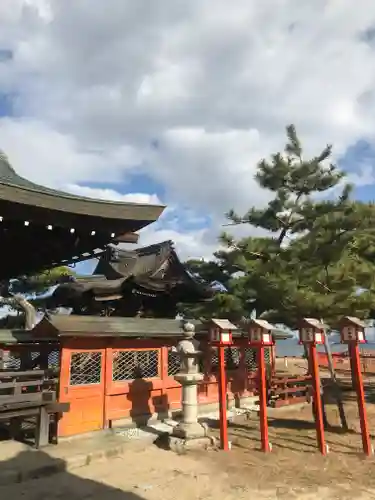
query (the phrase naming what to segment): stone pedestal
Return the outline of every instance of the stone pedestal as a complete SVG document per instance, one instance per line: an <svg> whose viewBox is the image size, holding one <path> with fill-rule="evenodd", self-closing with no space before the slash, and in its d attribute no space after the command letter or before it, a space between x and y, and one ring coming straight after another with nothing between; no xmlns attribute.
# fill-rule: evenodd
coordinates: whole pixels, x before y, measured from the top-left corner
<svg viewBox="0 0 375 500"><path fill-rule="evenodd" d="M181 359L181 366L180 371L174 378L182 385L182 419L174 429L169 439L169 448L176 452L181 453L189 449L206 448L211 447L215 442L208 434L208 427L198 422L198 397L197 386L204 378L203 374L198 372L198 357L202 354L198 351L196 342L194 339L194 326L186 323L184 339L178 344L177 351L180 355Z"/></svg>

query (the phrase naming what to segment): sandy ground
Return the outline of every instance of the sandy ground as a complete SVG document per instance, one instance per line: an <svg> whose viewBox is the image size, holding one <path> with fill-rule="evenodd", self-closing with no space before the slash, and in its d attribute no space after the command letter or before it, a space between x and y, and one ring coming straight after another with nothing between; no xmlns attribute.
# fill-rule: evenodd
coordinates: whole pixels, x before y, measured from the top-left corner
<svg viewBox="0 0 375 500"><path fill-rule="evenodd" d="M375 499L374 458L364 458L361 452L361 438L358 432L358 422L355 405L349 394L346 394L345 408L351 431L346 434L340 432L338 414L334 404L327 403L328 418L331 428L325 435L331 451L328 457L322 457L317 450L315 432L310 407L284 411L269 418L272 453L265 455L259 451L259 426L256 414L238 417L230 426L229 435L233 445L230 452L215 451L191 453L179 456L154 446L148 447L139 443L130 443L129 449L122 457L93 464L77 470L19 484L0 487L0 498L16 500L55 500L59 499L126 500L169 500L218 499L222 500L263 499L358 499ZM369 404L368 411L371 422L375 424L375 405Z"/></svg>
<svg viewBox="0 0 375 500"><path fill-rule="evenodd" d="M93 464L76 470L72 473L65 472L49 477L12 485L0 487L0 499L23 500L91 499L96 500L173 500L217 499L221 500L264 499L312 500L349 499L375 499L375 458L364 458L361 449L361 439L354 394L348 389L343 392L346 416L351 430L347 433L342 433L336 405L328 390L326 396L326 407L329 426L326 432L326 439L331 452L326 458L320 455L316 446L316 436L310 407L284 409L269 416L269 431L273 449L272 453L266 455L259 451L260 441L259 425L256 413L236 417L228 431L233 449L229 452L215 451L190 453L185 455L177 455L156 447L134 442L129 444L129 449L122 457ZM367 407L371 431L375 432L375 385L369 380ZM212 429L213 434L218 434L218 429ZM294 368L299 369L300 359Z"/></svg>
<svg viewBox="0 0 375 500"><path fill-rule="evenodd" d="M295 479L293 470L288 465L288 459L283 450L275 453L270 461L258 452L235 448L229 453L213 452L181 456L175 456L170 452L153 448L126 454L120 458L113 459L102 464L97 463L78 470L74 473L63 473L42 479L38 479L15 485L0 487L0 498L16 500L54 500L61 499L76 500L80 499L107 500L185 500L205 499L210 500L275 499L282 498L307 500L320 499L375 499L375 491L369 483L365 485L359 480L353 481L354 472L349 477L343 472L338 483L331 482L325 476L332 460L337 462L336 469L340 467L339 461L342 457L324 459L315 454L313 461L305 459L301 452L295 452L299 458L299 467L303 469L304 482ZM274 474L285 466L287 470L280 484L275 484ZM323 484L313 483L318 475L323 477ZM313 479L310 479L309 468L313 468ZM361 458L356 458L357 462L362 464ZM295 471L296 475L300 477L300 472ZM254 461L258 464L255 470Z"/></svg>

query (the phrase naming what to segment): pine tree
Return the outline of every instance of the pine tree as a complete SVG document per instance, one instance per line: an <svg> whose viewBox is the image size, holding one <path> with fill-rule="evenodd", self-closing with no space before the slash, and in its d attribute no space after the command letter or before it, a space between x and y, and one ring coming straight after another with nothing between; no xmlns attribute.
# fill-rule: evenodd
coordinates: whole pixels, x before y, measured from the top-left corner
<svg viewBox="0 0 375 500"><path fill-rule="evenodd" d="M218 267L227 275L228 294L220 294L216 300L217 314L231 313L233 317L248 316L255 307L258 317L262 315L275 322L294 327L302 316L322 317L334 326L340 316L350 314L365 318L371 314L375 297L374 275L375 233L371 225L375 211L374 206L350 200L352 187L344 181L345 174L336 166L330 162L332 148L329 144L315 157L308 159L304 156L302 147L294 126L290 124L287 128L287 143L283 152L274 154L269 161L263 160L258 164L256 179L260 187L271 192L274 196L264 209L252 208L242 217L231 210L227 215L231 225L246 224L265 230L265 236L244 238L238 241L224 232L220 239L228 246L228 251L216 253Z"/></svg>
<svg viewBox="0 0 375 500"><path fill-rule="evenodd" d="M74 270L67 266L59 266L45 271L33 276L26 276L13 280L10 285L10 290L13 294L15 293L25 295L42 295L47 292L49 288L55 285L72 279L76 274Z"/></svg>

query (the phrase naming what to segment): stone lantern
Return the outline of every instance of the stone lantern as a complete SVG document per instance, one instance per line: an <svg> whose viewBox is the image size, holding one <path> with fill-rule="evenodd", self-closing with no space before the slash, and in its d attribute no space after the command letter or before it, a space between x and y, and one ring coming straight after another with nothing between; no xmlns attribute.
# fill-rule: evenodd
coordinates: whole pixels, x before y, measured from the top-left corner
<svg viewBox="0 0 375 500"><path fill-rule="evenodd" d="M299 326L299 332L300 344L313 345L324 344L324 324L317 319L313 318L303 318Z"/></svg>
<svg viewBox="0 0 375 500"><path fill-rule="evenodd" d="M266 347L274 345L274 339L273 341L272 331L275 327L265 320L258 319L254 319L249 323L248 335L249 345L257 347Z"/></svg>
<svg viewBox="0 0 375 500"><path fill-rule="evenodd" d="M341 320L340 325L340 330L341 342L348 344L353 343L357 343L361 344L366 343L365 330L365 323L358 318L354 317L346 316Z"/></svg>
<svg viewBox="0 0 375 500"><path fill-rule="evenodd" d="M185 323L183 329L183 334L184 338L178 343L177 350L181 359L180 372L174 376L175 380L181 384L182 388L182 416L181 420L174 428L169 438L169 443L170 449L177 452L181 452L187 449L198 448L206 448L210 445L212 441L208 436L208 428L198 422L198 397L197 384L203 380L204 376L199 370L199 358L201 353L198 349L198 342L194 339L195 333L195 328L193 324L189 323Z"/></svg>

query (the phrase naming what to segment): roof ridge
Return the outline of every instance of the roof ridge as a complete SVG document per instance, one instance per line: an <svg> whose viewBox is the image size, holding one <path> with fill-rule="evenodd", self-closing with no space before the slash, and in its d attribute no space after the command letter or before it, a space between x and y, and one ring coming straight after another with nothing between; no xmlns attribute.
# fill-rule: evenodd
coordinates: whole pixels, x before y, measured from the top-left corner
<svg viewBox="0 0 375 500"><path fill-rule="evenodd" d="M7 156L3 150L0 150L0 184L4 184L35 192L40 192L46 195L55 196L68 199L88 201L101 204L112 204L128 206L165 206L163 205L152 205L141 203L118 201L96 198L92 198L85 196L77 195L58 189L54 189L44 185L35 183L22 176L19 175L11 164Z"/></svg>

